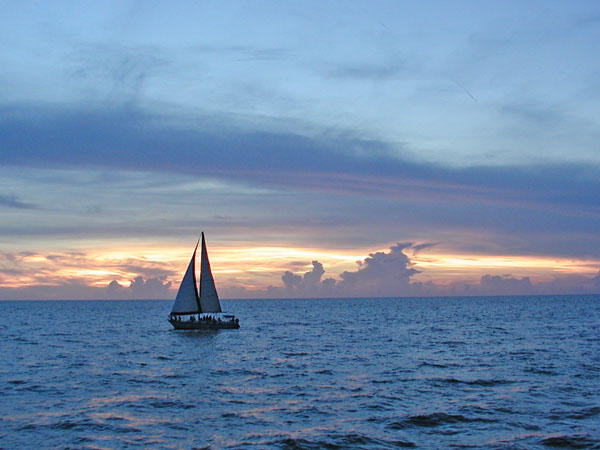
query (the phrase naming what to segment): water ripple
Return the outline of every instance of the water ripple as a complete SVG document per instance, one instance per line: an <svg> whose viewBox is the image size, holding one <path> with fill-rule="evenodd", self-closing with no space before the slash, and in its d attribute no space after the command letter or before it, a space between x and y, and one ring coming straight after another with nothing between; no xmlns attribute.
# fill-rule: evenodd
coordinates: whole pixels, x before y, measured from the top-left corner
<svg viewBox="0 0 600 450"><path fill-rule="evenodd" d="M0 302L0 340L3 344L0 384L2 391L0 448L96 448L301 449L486 448L600 448L598 375L600 363L596 345L600 340L600 297L596 296L492 298L283 300L223 302L242 319L242 329L202 333L172 331L165 319L172 302ZM31 333L27 322L34 315L41 333Z"/></svg>

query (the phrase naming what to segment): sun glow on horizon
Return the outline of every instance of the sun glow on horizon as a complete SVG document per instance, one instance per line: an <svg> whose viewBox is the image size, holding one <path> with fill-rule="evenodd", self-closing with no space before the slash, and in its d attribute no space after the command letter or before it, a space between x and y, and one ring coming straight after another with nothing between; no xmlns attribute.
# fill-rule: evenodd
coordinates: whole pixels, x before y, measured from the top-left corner
<svg viewBox="0 0 600 450"><path fill-rule="evenodd" d="M107 248L94 248L87 251L54 251L48 254L27 253L15 258L19 273L11 276L0 274L0 286L10 288L39 285L58 286L68 284L86 285L97 288L107 287L113 280L126 287L140 275L145 279L156 278L165 283L171 282L170 291L176 290L194 249L178 245L145 246L133 245L129 247ZM236 247L215 245L208 248L212 269L219 288L243 288L253 292L263 290L272 285L282 285L281 277L287 270L300 276L313 269L313 260L321 263L325 271L323 278L339 279L343 271L356 271L359 267L358 262L362 262L371 254L378 252L389 252L389 248L369 251L362 249L345 250L324 248L318 249L287 246L240 246ZM485 274L499 275L510 274L516 277L529 276L532 280L545 281L557 276L579 275L592 276L599 272L600 261L553 257L502 255L481 255L433 252L428 250L411 255L410 249L404 249L413 267L421 272L414 276L414 280L431 282L443 286L456 281L477 282ZM199 260L195 268L199 271Z"/></svg>
<svg viewBox="0 0 600 450"><path fill-rule="evenodd" d="M466 279L487 274L510 274L518 277L529 276L538 280L549 280L554 275L594 275L600 269L600 261L594 260L582 260L571 258L507 255L474 255L429 253L425 255L417 255L412 257L413 266L422 272L424 277L439 280L439 281L458 278Z"/></svg>

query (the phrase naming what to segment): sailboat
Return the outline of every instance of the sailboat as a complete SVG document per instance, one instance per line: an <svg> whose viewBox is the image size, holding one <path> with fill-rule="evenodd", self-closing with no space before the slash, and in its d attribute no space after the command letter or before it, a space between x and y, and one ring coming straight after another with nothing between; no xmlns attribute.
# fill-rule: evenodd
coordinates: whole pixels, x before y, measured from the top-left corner
<svg viewBox="0 0 600 450"><path fill-rule="evenodd" d="M202 231L201 245L200 284L197 290L195 270L195 262L199 241L196 245L193 254L178 291L168 319L175 329L196 330L234 329L239 327L239 320L233 315L222 312L209 261L204 234Z"/></svg>

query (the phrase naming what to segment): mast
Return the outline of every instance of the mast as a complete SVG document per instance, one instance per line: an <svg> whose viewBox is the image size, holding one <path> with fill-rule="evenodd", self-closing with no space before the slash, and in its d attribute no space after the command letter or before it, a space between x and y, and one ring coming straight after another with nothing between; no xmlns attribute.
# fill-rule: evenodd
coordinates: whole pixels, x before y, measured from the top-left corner
<svg viewBox="0 0 600 450"><path fill-rule="evenodd" d="M213 276L212 274L205 241L204 233L202 231L201 265L200 280L199 297L200 309L202 313L213 312L222 312Z"/></svg>
<svg viewBox="0 0 600 450"><path fill-rule="evenodd" d="M197 243L187 269L179 287L173 307L172 306L171 314L191 314L200 313L201 311L196 285L195 266L195 262L198 245L198 241Z"/></svg>

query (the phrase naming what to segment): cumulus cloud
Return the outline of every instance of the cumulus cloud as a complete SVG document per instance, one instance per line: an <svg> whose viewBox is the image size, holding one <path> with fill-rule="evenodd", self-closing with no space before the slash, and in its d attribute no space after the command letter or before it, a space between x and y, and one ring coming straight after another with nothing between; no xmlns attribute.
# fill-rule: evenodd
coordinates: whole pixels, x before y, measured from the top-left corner
<svg viewBox="0 0 600 450"><path fill-rule="evenodd" d="M105 287L97 287L89 285L83 280L65 280L59 284L48 284L41 281L37 284L19 287L0 287L0 300L35 300L39 299L50 300L101 300L105 299L116 300L139 299L168 299L173 298L173 293L169 291L172 283L166 281L164 277L145 279L141 276L137 276L131 281L129 286L124 286L114 279ZM6 270L2 269L0 275Z"/></svg>
<svg viewBox="0 0 600 450"><path fill-rule="evenodd" d="M600 270L596 276L573 275L558 277L550 281L534 283L529 276L520 277L509 274L498 275L494 274L484 274L478 281L472 282L460 281L447 286L430 281L424 283L412 278L421 272L414 268L410 259L404 252L421 246L408 243L397 243L387 252L372 252L365 260L357 262L358 268L354 271L346 271L340 274L339 279L329 278L322 279L326 271L319 261L312 261L312 269L300 275L287 270L281 277L284 286L271 286L265 291L254 291L252 297L288 298L293 297L390 297L413 296L417 297L459 295L475 296L480 295L538 295L587 294L600 293ZM239 289L231 292L238 298L248 297L249 291Z"/></svg>
<svg viewBox="0 0 600 450"><path fill-rule="evenodd" d="M403 249L410 247L410 243L399 243L390 248L390 253L381 252L371 253L363 262L359 262L359 269L355 271L346 271L341 274L342 280L337 283L337 289L346 295L361 296L386 296L409 295L411 291L410 277L420 272L412 267L408 257L403 253Z"/></svg>
<svg viewBox="0 0 600 450"><path fill-rule="evenodd" d="M282 276L282 280L284 284L284 288L273 287L269 287L268 292L271 295L281 295L287 297L328 297L334 294L333 288L335 285L335 280L331 278L321 280L325 272L322 263L316 260L312 262L312 269L301 276L293 273L287 270Z"/></svg>
<svg viewBox="0 0 600 450"><path fill-rule="evenodd" d="M169 280L167 283L165 276L155 278L145 279L141 276L136 276L130 283L129 287L125 287L115 280L112 280L108 285L105 290L108 298L113 299L167 299L171 297L169 290L172 284Z"/></svg>
<svg viewBox="0 0 600 450"><path fill-rule="evenodd" d="M372 253L363 261L357 261L358 267L356 271L344 271L340 276L340 280L329 278L322 279L325 272L323 265L318 261L313 261L311 270L299 275L287 270L282 277L283 287L269 287L266 293L269 297L281 296L286 297L355 297L366 296L381 297L411 295L419 290L420 284L411 282L411 277L420 272L413 268L410 260L403 252L404 248L411 247L411 243L398 243L390 248L390 252L378 252Z"/></svg>
<svg viewBox="0 0 600 450"><path fill-rule="evenodd" d="M480 284L480 293L494 295L500 294L507 295L520 295L531 294L533 291L533 286L529 277L517 278L509 274L500 276L487 274L481 277Z"/></svg>

